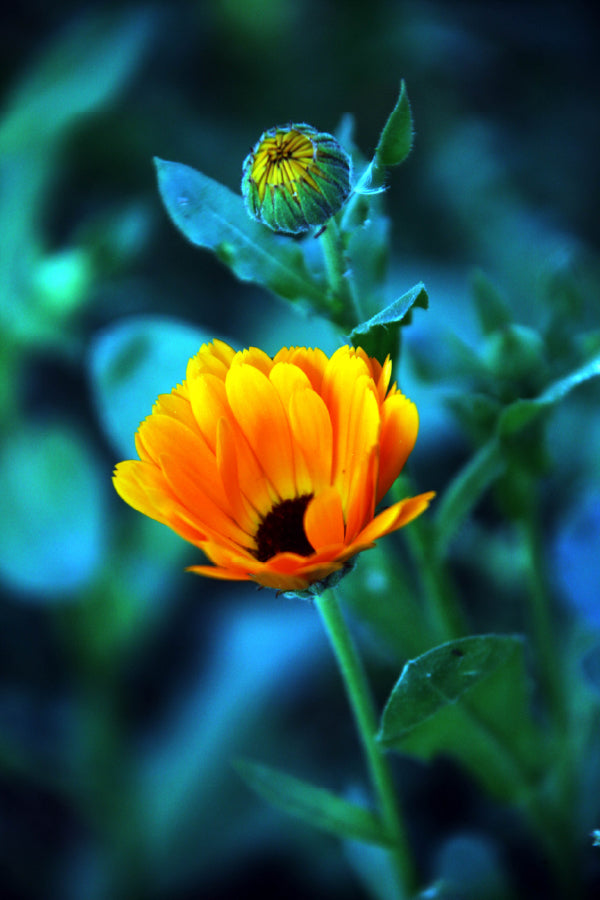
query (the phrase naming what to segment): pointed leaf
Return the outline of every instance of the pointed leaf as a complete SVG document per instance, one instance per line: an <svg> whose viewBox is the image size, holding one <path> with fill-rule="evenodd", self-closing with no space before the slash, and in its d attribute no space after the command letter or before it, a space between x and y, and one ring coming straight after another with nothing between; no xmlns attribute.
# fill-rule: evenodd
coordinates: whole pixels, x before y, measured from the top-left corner
<svg viewBox="0 0 600 900"><path fill-rule="evenodd" d="M530 713L528 677L526 673L522 640L514 636L486 635L461 639L438 647L407 665L384 710L379 738L385 746L427 761L441 754L455 758L494 796L504 800L518 801L528 795L547 766L546 744Z"/></svg>
<svg viewBox="0 0 600 900"><path fill-rule="evenodd" d="M410 153L412 147L414 134L411 110L404 80L401 80L398 100L383 129L376 149L374 162L377 166L390 167L402 163Z"/></svg>
<svg viewBox="0 0 600 900"><path fill-rule="evenodd" d="M520 643L519 638L494 635L485 635L460 639L440 646L407 663L384 709L378 740L385 745L395 744L398 740L442 708L457 701L467 691L501 665L514 651L515 643Z"/></svg>
<svg viewBox="0 0 600 900"><path fill-rule="evenodd" d="M343 839L358 840L386 847L391 846L393 842L387 837L383 826L375 815L367 809L353 804L322 788L314 786L271 767L244 759L234 763L236 769L248 786L273 805L317 828L333 834Z"/></svg>
<svg viewBox="0 0 600 900"><path fill-rule="evenodd" d="M252 220L246 211L241 197L202 173L182 164L155 158L159 189L166 209L173 222L192 243L213 251L240 279L263 285L277 295L292 301L308 301L317 309L325 306L325 288L308 271L300 245L289 238L274 234L266 227Z"/></svg>
<svg viewBox="0 0 600 900"><path fill-rule="evenodd" d="M354 328L349 337L354 347L362 347L370 356L374 356L383 362L388 353L392 353L394 345L397 340L399 330L413 306L420 307L424 309L428 309L428 296L423 283L418 283L401 297L375 315L370 319Z"/></svg>
<svg viewBox="0 0 600 900"><path fill-rule="evenodd" d="M511 311L496 288L483 272L478 269L473 272L471 278L471 286L481 329L485 336L511 324L512 320Z"/></svg>

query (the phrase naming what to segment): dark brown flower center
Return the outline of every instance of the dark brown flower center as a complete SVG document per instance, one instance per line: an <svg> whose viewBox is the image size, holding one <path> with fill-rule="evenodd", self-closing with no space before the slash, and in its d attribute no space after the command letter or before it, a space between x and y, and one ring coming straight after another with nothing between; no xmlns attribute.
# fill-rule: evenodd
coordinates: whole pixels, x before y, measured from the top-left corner
<svg viewBox="0 0 600 900"><path fill-rule="evenodd" d="M303 525L303 519L306 508L313 495L307 494L296 498L284 500L273 508L261 522L255 537L257 546L254 555L260 562L266 562L276 554L282 552L292 552L304 556L310 556L314 551L306 536Z"/></svg>

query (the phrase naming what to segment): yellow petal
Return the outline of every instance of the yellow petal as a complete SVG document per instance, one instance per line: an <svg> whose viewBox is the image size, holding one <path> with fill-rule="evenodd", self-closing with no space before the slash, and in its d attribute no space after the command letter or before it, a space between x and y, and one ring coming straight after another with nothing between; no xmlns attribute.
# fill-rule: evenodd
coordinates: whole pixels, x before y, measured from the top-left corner
<svg viewBox="0 0 600 900"><path fill-rule="evenodd" d="M224 492L228 499L233 517L243 530L250 534L255 534L258 527L260 517L247 499L240 484L234 427L228 419L222 418L218 421L217 434L216 463Z"/></svg>
<svg viewBox="0 0 600 900"><path fill-rule="evenodd" d="M125 461L117 465L113 477L113 484L118 494L131 506L149 517L170 527L186 540L195 543L206 538L206 533L198 524L191 521L186 511L182 509L173 495L161 471L151 464L138 461Z"/></svg>
<svg viewBox="0 0 600 900"><path fill-rule="evenodd" d="M295 496L293 453L288 419L277 391L266 376L252 365L236 365L231 368L226 377L226 387L229 404L244 435L266 477L282 499Z"/></svg>
<svg viewBox="0 0 600 900"><path fill-rule="evenodd" d="M292 348L282 348L276 355L273 360L274 364L281 362L289 362L301 368L306 374L314 390L320 393L325 370L329 360L323 351L318 348L290 347Z"/></svg>
<svg viewBox="0 0 600 900"><path fill-rule="evenodd" d="M314 390L309 388L297 392L291 397L289 406L290 426L294 443L301 448L307 467L312 488L310 492L319 493L331 484L333 452L333 431L329 412L323 400Z"/></svg>

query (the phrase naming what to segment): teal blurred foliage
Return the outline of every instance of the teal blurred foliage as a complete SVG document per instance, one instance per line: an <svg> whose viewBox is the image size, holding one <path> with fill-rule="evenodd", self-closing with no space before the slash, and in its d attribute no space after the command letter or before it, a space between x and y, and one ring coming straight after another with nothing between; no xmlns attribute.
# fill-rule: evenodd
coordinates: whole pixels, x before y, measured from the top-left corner
<svg viewBox="0 0 600 900"><path fill-rule="evenodd" d="M401 384L420 409L421 432L410 471L420 490L437 489L441 509L431 526L460 591L472 631L526 632L522 514L534 502L556 619L561 624L573 718L598 725L600 432L598 380L580 375L600 354L598 233L599 137L597 35L593 8L578 2L480 4L245 0L151 4L103 2L86 6L65 1L4 10L0 15L0 493L0 896L9 900L185 900L234 896L363 898L378 863L370 849L344 847L257 804L230 766L235 755L256 756L350 795L361 779L355 741L332 663L311 607L246 587L207 583L182 571L198 559L192 547L119 502L110 484L112 465L133 453L133 433L157 396L184 378L187 359L202 340L216 336L273 352L286 343L318 345L330 353L340 340L330 324L235 278L217 258L183 241L160 205L152 158L181 160L238 192L243 160L259 132L279 122L308 121L324 131L343 131L342 113L354 114L356 145L371 153L404 77L417 125L413 152L380 198L390 220L376 219L354 240L364 282L387 270L388 303L422 280L429 296L429 312L418 311L402 340ZM432 881L459 877L462 858L472 863L471 879L453 896L549 898L554 887L529 838L447 761L397 760L420 864ZM406 658L427 651L418 576L405 535L369 551L344 585L379 695L384 698ZM600 753L587 755L577 838L600 825ZM590 841L581 865L586 899L600 891L600 854ZM453 479L454 490L473 491L473 506L459 520L445 488ZM389 261L381 249L389 231L393 246ZM575 738L593 749L593 734Z"/></svg>

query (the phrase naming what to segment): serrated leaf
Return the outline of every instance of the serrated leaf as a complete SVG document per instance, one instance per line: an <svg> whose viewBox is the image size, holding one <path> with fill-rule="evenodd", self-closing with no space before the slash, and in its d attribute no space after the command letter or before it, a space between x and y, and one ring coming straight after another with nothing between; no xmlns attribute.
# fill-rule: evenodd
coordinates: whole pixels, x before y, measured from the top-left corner
<svg viewBox="0 0 600 900"><path fill-rule="evenodd" d="M517 400L505 409L500 417L499 424L499 434L503 437L514 434L523 428L537 417L545 409L560 401L577 386L600 374L600 353L568 375L550 385L543 393L536 398Z"/></svg>
<svg viewBox="0 0 600 900"><path fill-rule="evenodd" d="M374 161L377 166L390 167L400 164L406 159L412 148L414 134L411 110L404 80L401 80L400 89L398 100L383 129L375 153Z"/></svg>
<svg viewBox="0 0 600 900"><path fill-rule="evenodd" d="M407 665L384 711L379 738L385 746L427 761L441 754L455 758L495 796L505 800L518 800L531 790L546 764L543 737L534 724L529 710L529 695L522 640L514 636L487 635L461 639L435 649Z"/></svg>
<svg viewBox="0 0 600 900"><path fill-rule="evenodd" d="M196 245L212 251L242 280L260 284L282 298L293 301L309 301L315 309L326 307L326 289L307 269L301 246L290 238L277 235L249 217L241 197L202 173L186 165L155 158L160 194L169 216L186 238Z"/></svg>
<svg viewBox="0 0 600 900"><path fill-rule="evenodd" d="M365 322L360 324L354 328L349 337L354 347L362 347L367 353L383 362L388 353L392 353L394 345L397 340L399 330L408 314L414 306L428 309L428 295L423 283L418 283L401 297Z"/></svg>
<svg viewBox="0 0 600 900"><path fill-rule="evenodd" d="M325 789L317 787L266 765L243 759L235 762L234 766L245 782L265 800L293 816L297 817L316 828L333 834L343 839L358 840L384 847L390 847L393 842L387 837L383 826L375 814L364 808L351 803Z"/></svg>

